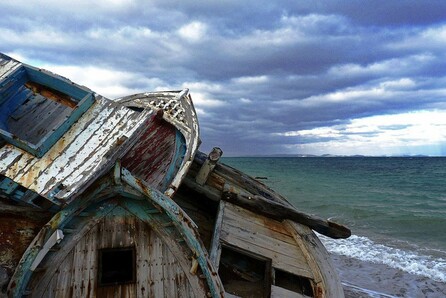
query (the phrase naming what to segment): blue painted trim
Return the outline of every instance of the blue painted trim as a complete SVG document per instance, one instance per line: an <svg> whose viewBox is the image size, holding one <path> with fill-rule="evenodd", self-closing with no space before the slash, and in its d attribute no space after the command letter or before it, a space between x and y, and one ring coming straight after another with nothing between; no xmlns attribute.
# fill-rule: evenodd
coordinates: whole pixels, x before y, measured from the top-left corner
<svg viewBox="0 0 446 298"><path fill-rule="evenodd" d="M176 129L175 142L175 151L171 162L164 178L160 189L164 191L166 190L175 177L180 167L183 162L186 151L186 144L185 139L183 135L180 131Z"/></svg>
<svg viewBox="0 0 446 298"><path fill-rule="evenodd" d="M28 204L34 207L41 208L41 206L34 204L33 200L40 196L37 193L33 191L20 186L20 185L6 176L0 175L0 193L10 199L17 202L24 203Z"/></svg>
<svg viewBox="0 0 446 298"><path fill-rule="evenodd" d="M222 297L223 288L218 289L219 285L215 284L214 278L217 274L212 263L210 262L207 251L205 250L198 233L196 224L192 220L172 199L166 196L159 191L151 187L144 181L142 181L132 176L130 172L124 168L121 169L122 176L122 180L132 187L139 191L164 210L169 217L175 224L176 228L180 231L187 243L190 249L195 252L195 256L206 279L212 297Z"/></svg>
<svg viewBox="0 0 446 298"><path fill-rule="evenodd" d="M1 181L0 184L0 192L2 192L7 195L11 195L19 185L15 182L9 178L3 176Z"/></svg>
<svg viewBox="0 0 446 298"><path fill-rule="evenodd" d="M72 125L76 121L80 118L82 114L90 108L94 102L95 98L92 91L84 87L78 85L65 78L31 66L23 65L3 79L0 83L0 136L4 138L7 142L28 152L38 157L42 157L60 138ZM7 119L15 110L19 106L32 94L23 85L28 81L35 82L53 89L68 95L78 102L77 106L73 109L72 113L36 144L23 140L12 134L8 131L6 123Z"/></svg>
<svg viewBox="0 0 446 298"><path fill-rule="evenodd" d="M41 245L46 242L51 235L58 229L62 229L78 214L87 208L95 198L99 201L109 198L105 196L98 195L110 186L107 180L100 180L98 186L86 197L75 201L62 210L57 213L53 217L39 232L26 250L17 266L11 281L16 285L14 287L9 289L8 296L16 297L18 298L24 295L27 286L33 273L30 269L41 248Z"/></svg>
<svg viewBox="0 0 446 298"><path fill-rule="evenodd" d="M115 168L109 176L104 177L95 183L96 187L92 187L92 191L85 196L79 198L55 215L44 227L35 238L31 244L27 249L18 265L11 282L15 283L15 287L10 290L9 295L13 297L22 297L33 273L30 269L40 250L41 243L45 243L50 236L58 229L62 229L73 220L75 216L85 210L93 210L96 212L94 216L105 215L112 209L108 208L97 208L98 205L105 204L110 207L113 204L108 204L106 200L120 195L128 199L137 199L141 203L122 203L131 209L129 211L142 220L146 221L152 218L151 212L156 209L162 210L167 217L174 223L175 227L186 242L190 250L195 253L194 257L196 258L205 277L212 297L223 297L223 287L218 281L217 273L214 268L202 243L195 224L183 210L172 200L157 190L152 188L143 182L133 177L129 171L123 168L117 163ZM123 186L115 183L118 177L119 171L121 174L121 181L128 186ZM140 193L139 197L135 192L126 190L125 188L135 190Z"/></svg>

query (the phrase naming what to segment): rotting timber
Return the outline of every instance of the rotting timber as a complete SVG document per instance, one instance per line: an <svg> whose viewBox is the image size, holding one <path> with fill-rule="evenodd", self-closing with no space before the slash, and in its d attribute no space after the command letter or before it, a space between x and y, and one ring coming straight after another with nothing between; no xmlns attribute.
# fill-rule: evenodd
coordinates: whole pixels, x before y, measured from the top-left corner
<svg viewBox="0 0 446 298"><path fill-rule="evenodd" d="M326 250L311 228L332 238L347 238L351 234L348 228L298 211L284 198L257 180L237 170L217 161L222 153L221 149L215 147L209 156L198 151L193 163L180 189L173 198L191 217L198 225L199 231L222 280L226 292L237 297L343 297L343 291L335 269Z"/></svg>
<svg viewBox="0 0 446 298"><path fill-rule="evenodd" d="M0 133L2 140L0 151L0 215L3 220L15 223L0 226L0 247L5 249L0 254L0 270L1 294L13 297L219 297L224 295L222 284L201 240L195 223L171 198L189 169L198 146L198 121L188 90L136 94L118 101L112 101L57 75L19 62L5 55L0 55Z"/></svg>
<svg viewBox="0 0 446 298"><path fill-rule="evenodd" d="M251 177L219 162L222 150L215 148L208 156L198 151L199 141L198 121L188 90L144 93L132 95L112 101L57 75L19 62L0 53L0 297L291 297L343 297L342 287L327 252L312 229L334 238L345 238L351 234L347 228L300 212L279 195Z"/></svg>

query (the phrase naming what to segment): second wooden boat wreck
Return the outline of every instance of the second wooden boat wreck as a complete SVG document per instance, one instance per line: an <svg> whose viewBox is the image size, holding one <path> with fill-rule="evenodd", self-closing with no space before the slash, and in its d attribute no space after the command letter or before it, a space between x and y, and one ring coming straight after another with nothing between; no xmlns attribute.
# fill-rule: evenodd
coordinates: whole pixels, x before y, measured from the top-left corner
<svg viewBox="0 0 446 298"><path fill-rule="evenodd" d="M346 228L299 212L282 197L259 182L236 170L220 163L221 150L217 148L207 156L197 150L199 143L198 120L188 91L155 92L138 94L111 101L62 77L22 63L0 53L0 133L2 140L0 149L0 294L16 297L251 297L343 297L342 287L327 252L311 229L335 238L346 238L351 233Z"/></svg>
<svg viewBox="0 0 446 298"><path fill-rule="evenodd" d="M343 291L336 271L332 264L328 253L312 229L333 238L346 238L350 236L350 230L341 225L299 212L284 198L257 180L233 168L218 162L222 152L218 147L207 156L199 151L185 180L173 199L188 213L197 224L200 234L223 283L227 296L232 297L343 297Z"/></svg>

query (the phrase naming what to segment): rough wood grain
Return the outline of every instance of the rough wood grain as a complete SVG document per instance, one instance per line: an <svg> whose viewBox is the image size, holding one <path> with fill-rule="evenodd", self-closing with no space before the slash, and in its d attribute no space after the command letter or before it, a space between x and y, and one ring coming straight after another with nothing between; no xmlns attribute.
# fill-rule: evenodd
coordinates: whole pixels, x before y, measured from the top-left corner
<svg viewBox="0 0 446 298"><path fill-rule="evenodd" d="M223 218L222 229L220 238L223 243L238 247L252 253L263 256L272 260L272 266L304 277L314 278L307 261L295 242L294 245L271 236L271 234L262 234L262 231L267 230L269 223L275 221L273 220L251 212L229 203L225 203L225 210ZM252 229L251 221L263 222L265 229Z"/></svg>
<svg viewBox="0 0 446 298"><path fill-rule="evenodd" d="M343 238L347 238L351 236L351 231L347 228L339 224L300 212L283 204L271 201L259 195L250 196L246 196L226 191L223 194L222 199L250 210L277 219L288 219L305 225L324 235L328 236L335 239Z"/></svg>
<svg viewBox="0 0 446 298"><path fill-rule="evenodd" d="M285 221L285 224L290 227L290 231L298 243L300 243L302 250L305 254L312 271L316 273L315 275L316 287L313 291L316 297L321 298L344 297L343 289L337 271L332 262L330 256L321 242L311 229L303 225L290 221Z"/></svg>

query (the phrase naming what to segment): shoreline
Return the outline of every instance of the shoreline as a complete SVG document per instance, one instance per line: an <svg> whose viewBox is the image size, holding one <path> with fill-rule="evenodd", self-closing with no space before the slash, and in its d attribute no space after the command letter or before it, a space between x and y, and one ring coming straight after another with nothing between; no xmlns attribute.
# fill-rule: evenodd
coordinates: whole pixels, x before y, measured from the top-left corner
<svg viewBox="0 0 446 298"><path fill-rule="evenodd" d="M429 298L442 297L446 297L446 283L435 281L420 275L411 274L401 270L393 268L383 264L377 264L330 253L334 265L338 270L339 276L343 285L346 298L369 297L387 298L390 297L424 297Z"/></svg>

